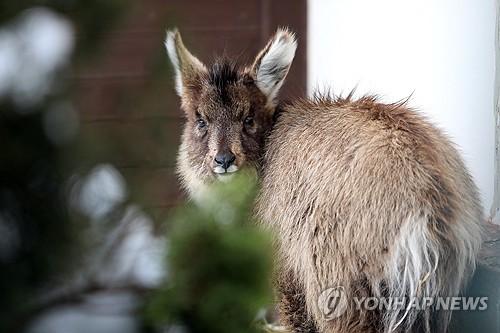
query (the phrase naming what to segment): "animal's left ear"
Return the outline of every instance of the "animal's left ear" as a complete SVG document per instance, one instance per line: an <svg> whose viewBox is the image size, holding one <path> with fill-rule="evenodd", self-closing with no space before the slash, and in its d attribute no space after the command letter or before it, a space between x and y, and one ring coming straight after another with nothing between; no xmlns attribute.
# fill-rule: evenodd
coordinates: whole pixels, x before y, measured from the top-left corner
<svg viewBox="0 0 500 333"><path fill-rule="evenodd" d="M250 70L251 75L254 79L257 86L267 97L269 106L275 106L277 94L283 83L288 72L294 57L297 45L295 35L287 29L280 28L270 40L266 46L257 56Z"/></svg>
<svg viewBox="0 0 500 333"><path fill-rule="evenodd" d="M180 34L176 28L175 30L167 31L165 45L170 59L175 69L176 83L176 88L178 95L182 98L189 94L189 90L196 86L202 74L207 72L205 65L189 52L189 51L184 45Z"/></svg>

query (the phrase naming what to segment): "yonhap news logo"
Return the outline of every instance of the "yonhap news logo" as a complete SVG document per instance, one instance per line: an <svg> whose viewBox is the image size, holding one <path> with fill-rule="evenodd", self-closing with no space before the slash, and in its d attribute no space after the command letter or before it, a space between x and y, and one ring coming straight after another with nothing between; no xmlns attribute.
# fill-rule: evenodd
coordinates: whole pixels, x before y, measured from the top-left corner
<svg viewBox="0 0 500 333"><path fill-rule="evenodd" d="M329 288L323 291L320 295L318 299L318 306L320 310L323 314L326 320L331 320L340 317L347 309L348 303L346 293L342 285L337 287Z"/></svg>
<svg viewBox="0 0 500 333"><path fill-rule="evenodd" d="M344 287L339 286L337 287L329 288L323 291L318 298L318 307L326 320L331 320L340 317L347 309L351 303L355 310L372 311L419 310L424 310L431 308L436 311L485 311L488 307L488 297L463 297L459 296L441 297L355 297L349 298Z"/></svg>

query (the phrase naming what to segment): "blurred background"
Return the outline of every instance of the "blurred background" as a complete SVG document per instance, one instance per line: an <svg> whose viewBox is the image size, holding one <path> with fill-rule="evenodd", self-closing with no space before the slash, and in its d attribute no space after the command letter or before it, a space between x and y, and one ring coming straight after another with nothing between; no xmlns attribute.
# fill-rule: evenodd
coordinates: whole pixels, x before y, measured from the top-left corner
<svg viewBox="0 0 500 333"><path fill-rule="evenodd" d="M163 45L166 28L179 27L187 47L206 64L221 53L249 63L279 26L287 26L298 35L299 48L281 95L285 100L309 95L316 89L332 88L333 93L347 93L357 85L359 94L379 93L383 101L392 102L414 94L410 103L448 133L459 146L481 190L485 211L493 221L499 205L496 149L496 99L495 62L497 21L495 0L423 1L266 0L244 1L216 0L71 1L59 0L28 1L0 1L0 213L0 332L246 332L249 322L266 320L254 314L272 301L267 283L271 266L265 236L244 223L249 220L248 203L252 201L252 185L243 181L234 185L250 189L242 198L234 195L236 211L232 212L229 226L218 223L222 210L227 218L227 207L214 207L204 210L188 205L175 176L175 161L183 120L173 85L173 73Z"/></svg>

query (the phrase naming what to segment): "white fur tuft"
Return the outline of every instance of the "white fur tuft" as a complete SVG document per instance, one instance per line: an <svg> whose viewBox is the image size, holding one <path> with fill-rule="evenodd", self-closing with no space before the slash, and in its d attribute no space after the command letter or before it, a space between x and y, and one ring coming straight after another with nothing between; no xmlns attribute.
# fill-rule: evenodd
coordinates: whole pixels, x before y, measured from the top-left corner
<svg viewBox="0 0 500 333"><path fill-rule="evenodd" d="M454 246L457 253L452 264L446 270L442 270L444 265L441 261L450 260L450 254L446 252L442 241L438 240L429 229L429 218L423 216L419 218L409 218L403 225L400 231L400 235L395 244L395 251L391 259L387 262L386 271L386 290L390 297L404 298L413 297L420 301L425 298L434 298L440 296L458 296L464 284L468 279L475 266L475 257L479 249L480 239L480 230L472 223L455 223L459 226L468 224L467 230L457 230L454 225L449 231L455 238ZM410 330L419 315L423 315L423 331L430 333L430 319L432 308L421 310L408 307L407 309L390 311L385 314L383 321L386 333ZM446 328L450 320L451 313L441 311L439 315L442 328ZM381 293L381 289L375 292Z"/></svg>
<svg viewBox="0 0 500 333"><path fill-rule="evenodd" d="M166 34L165 45L166 49L175 71L176 90L179 95L182 95L183 88L182 81L181 70L180 68L179 57L177 53L176 42L175 43L177 32L176 28L175 30L168 30Z"/></svg>
<svg viewBox="0 0 500 333"><path fill-rule="evenodd" d="M420 300L426 297L437 297L445 284L437 278L442 275L436 273L440 259L443 255L440 244L433 240L432 236L428 229L428 221L426 217L419 218L409 218L403 225L400 231L400 236L396 243L395 251L391 260L387 262L388 284L387 289L390 297L405 298L415 298ZM385 332L395 332L400 326L407 330L412 327L418 315L418 311L409 307L405 310L397 309L387 312L384 319ZM455 296L459 291L459 286L449 288ZM427 316L428 310L423 315Z"/></svg>
<svg viewBox="0 0 500 333"><path fill-rule="evenodd" d="M276 96L284 81L294 57L297 46L297 43L294 34L285 29L279 29L275 35L260 62L256 71L256 83L259 88L268 98L269 103L274 103Z"/></svg>

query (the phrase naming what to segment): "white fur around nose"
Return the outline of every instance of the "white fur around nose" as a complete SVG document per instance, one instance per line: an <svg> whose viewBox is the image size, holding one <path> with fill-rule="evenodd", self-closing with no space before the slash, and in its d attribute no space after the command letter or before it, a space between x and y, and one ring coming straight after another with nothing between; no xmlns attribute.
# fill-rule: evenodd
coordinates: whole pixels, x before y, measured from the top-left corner
<svg viewBox="0 0 500 333"><path fill-rule="evenodd" d="M260 90L267 96L269 101L271 102L275 99L278 92L284 81L294 57L297 45L294 35L287 30L280 29L275 35L271 44L261 61L256 72L256 83Z"/></svg>
<svg viewBox="0 0 500 333"><path fill-rule="evenodd" d="M234 165L230 165L228 169L227 170L220 166L216 166L214 169L214 172L218 174L232 173L238 171L238 167Z"/></svg>

